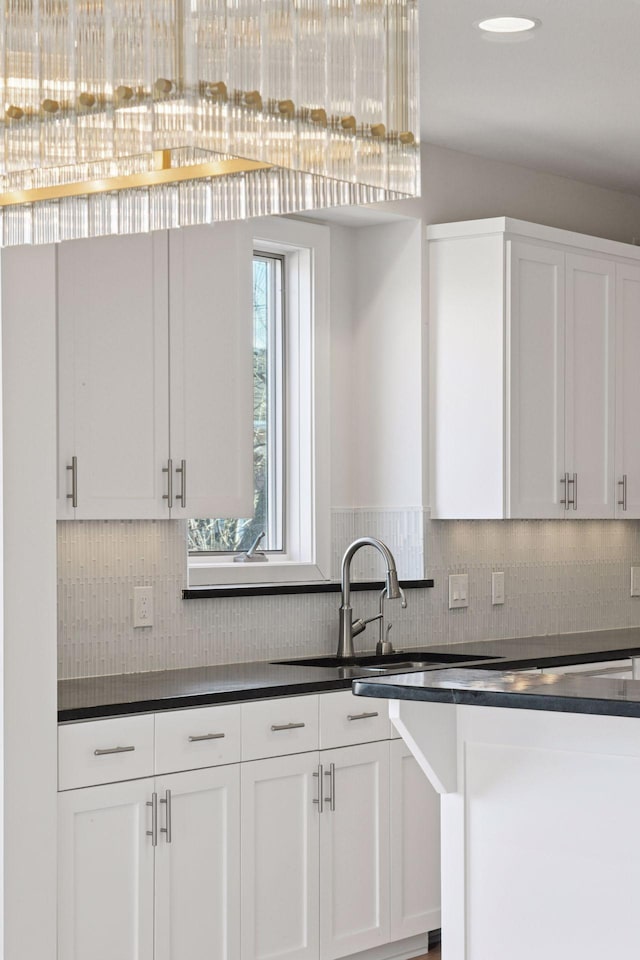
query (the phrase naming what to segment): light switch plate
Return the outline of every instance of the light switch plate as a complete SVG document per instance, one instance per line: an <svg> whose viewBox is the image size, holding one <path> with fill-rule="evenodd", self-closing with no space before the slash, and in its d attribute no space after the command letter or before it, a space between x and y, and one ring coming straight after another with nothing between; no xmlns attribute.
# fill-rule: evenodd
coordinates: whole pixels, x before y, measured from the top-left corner
<svg viewBox="0 0 640 960"><path fill-rule="evenodd" d="M504 572L492 572L492 604L496 605L505 604L505 581Z"/></svg>
<svg viewBox="0 0 640 960"><path fill-rule="evenodd" d="M631 588L630 595L633 597L640 597L640 566L631 566Z"/></svg>
<svg viewBox="0 0 640 960"><path fill-rule="evenodd" d="M454 609L468 607L469 603L468 598L469 589L468 588L468 574L456 574L449 576L449 609Z"/></svg>

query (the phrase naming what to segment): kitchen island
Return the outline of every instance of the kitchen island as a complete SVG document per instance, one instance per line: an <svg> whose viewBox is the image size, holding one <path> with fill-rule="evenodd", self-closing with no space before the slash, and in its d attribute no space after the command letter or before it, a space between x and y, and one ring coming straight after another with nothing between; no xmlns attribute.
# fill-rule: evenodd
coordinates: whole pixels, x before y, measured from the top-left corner
<svg viewBox="0 0 640 960"><path fill-rule="evenodd" d="M390 699L391 718L441 798L442 832L442 904L443 960L559 960L601 960L604 956L624 960L640 955L640 831L635 827L640 804L640 681L488 671L452 669L355 681L355 694Z"/></svg>

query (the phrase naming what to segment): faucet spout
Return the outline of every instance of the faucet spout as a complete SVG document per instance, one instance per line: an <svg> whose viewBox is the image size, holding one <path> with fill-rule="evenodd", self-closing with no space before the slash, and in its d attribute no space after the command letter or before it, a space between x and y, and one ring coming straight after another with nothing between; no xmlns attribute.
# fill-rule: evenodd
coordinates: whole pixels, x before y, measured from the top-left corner
<svg viewBox="0 0 640 960"><path fill-rule="evenodd" d="M398 599L403 595L399 584L394 557L388 547L380 540L370 537L363 537L356 540L347 548L342 561L341 592L341 605L339 613L339 632L337 657L345 659L353 657L355 653L353 642L353 637L363 630L366 625L363 621L353 622L353 613L350 600L351 585L350 576L352 560L356 552L364 546L373 546L382 556L386 565L386 591L388 599Z"/></svg>

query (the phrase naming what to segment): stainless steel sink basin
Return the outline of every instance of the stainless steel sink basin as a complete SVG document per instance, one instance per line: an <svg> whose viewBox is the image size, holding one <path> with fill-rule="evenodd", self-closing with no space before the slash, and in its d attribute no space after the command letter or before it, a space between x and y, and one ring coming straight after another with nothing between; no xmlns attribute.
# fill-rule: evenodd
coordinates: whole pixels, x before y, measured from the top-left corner
<svg viewBox="0 0 640 960"><path fill-rule="evenodd" d="M278 661L279 664L301 666L333 668L356 668L363 672L379 673L388 670L430 669L435 666L498 659L494 657L418 651L403 651L392 654L380 655L367 654L350 658L339 658L335 656L316 657L282 661Z"/></svg>

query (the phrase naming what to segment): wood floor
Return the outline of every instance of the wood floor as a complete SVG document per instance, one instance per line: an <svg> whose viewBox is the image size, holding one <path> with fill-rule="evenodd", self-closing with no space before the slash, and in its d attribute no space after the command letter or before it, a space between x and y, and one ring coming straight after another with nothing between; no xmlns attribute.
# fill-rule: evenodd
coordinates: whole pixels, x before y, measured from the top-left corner
<svg viewBox="0 0 640 960"><path fill-rule="evenodd" d="M423 955L420 957L416 958L416 960L441 960L441 948L439 944L438 946L431 949L428 954Z"/></svg>

